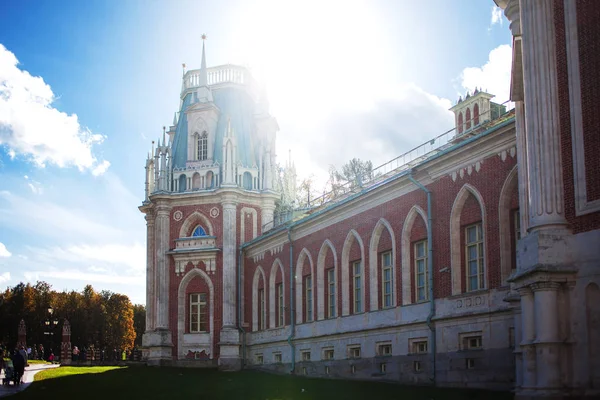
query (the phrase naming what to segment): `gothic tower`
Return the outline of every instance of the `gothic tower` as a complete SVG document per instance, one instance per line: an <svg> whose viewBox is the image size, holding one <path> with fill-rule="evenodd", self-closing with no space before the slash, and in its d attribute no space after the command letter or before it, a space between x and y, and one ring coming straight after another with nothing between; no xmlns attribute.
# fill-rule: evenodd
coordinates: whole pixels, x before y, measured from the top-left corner
<svg viewBox="0 0 600 400"><path fill-rule="evenodd" d="M152 364L203 362L218 365L222 370L240 369L240 309L238 252L242 244L258 236L272 223L275 200L279 197L275 183L275 139L278 128L276 120L269 114L267 98L246 68L234 64L207 68L203 42L201 69L184 71L179 108L169 129L163 129L162 140L147 158L145 199L140 209L145 215L147 223L147 308L146 331L143 338L146 359Z"/></svg>

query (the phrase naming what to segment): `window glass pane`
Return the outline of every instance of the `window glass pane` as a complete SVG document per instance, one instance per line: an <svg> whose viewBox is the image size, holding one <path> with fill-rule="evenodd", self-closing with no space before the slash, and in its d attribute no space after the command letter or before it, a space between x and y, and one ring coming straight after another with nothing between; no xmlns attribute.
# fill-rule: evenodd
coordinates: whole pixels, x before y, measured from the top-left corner
<svg viewBox="0 0 600 400"><path fill-rule="evenodd" d="M389 269L385 269L384 272L384 279L385 281L389 281L391 276L391 270Z"/></svg>
<svg viewBox="0 0 600 400"><path fill-rule="evenodd" d="M470 290L473 290L478 289L478 281L477 276L474 276L469 278L470 288Z"/></svg>
<svg viewBox="0 0 600 400"><path fill-rule="evenodd" d="M478 271L478 264L476 260L469 262L469 275L477 275Z"/></svg>
<svg viewBox="0 0 600 400"><path fill-rule="evenodd" d="M206 302L206 295L205 293L201 293L200 296L200 301L202 302Z"/></svg>
<svg viewBox="0 0 600 400"><path fill-rule="evenodd" d="M385 282L384 287L384 293L387 294L391 293L391 287L390 282Z"/></svg>
<svg viewBox="0 0 600 400"><path fill-rule="evenodd" d="M469 260L474 260L476 259L478 255L477 246L472 246L468 247L468 256Z"/></svg>
<svg viewBox="0 0 600 400"><path fill-rule="evenodd" d="M389 252L387 252L383 254L383 265L386 266L390 266L391 264L391 253Z"/></svg>
<svg viewBox="0 0 600 400"><path fill-rule="evenodd" d="M467 241L470 243L475 242L477 238L477 234L476 227L471 227L467 228Z"/></svg>

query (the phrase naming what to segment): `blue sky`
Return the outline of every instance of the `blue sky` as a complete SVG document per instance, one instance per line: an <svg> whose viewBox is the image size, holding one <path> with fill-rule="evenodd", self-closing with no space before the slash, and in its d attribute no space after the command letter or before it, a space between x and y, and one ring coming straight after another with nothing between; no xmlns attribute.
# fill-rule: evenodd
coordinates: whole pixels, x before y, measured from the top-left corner
<svg viewBox="0 0 600 400"><path fill-rule="evenodd" d="M300 179L311 174L321 176L331 163L337 166L354 157L371 160L377 165L452 127L453 117L447 110L460 94L479 85L498 96L497 101L507 100L510 69L510 33L505 19L498 14L492 1L303 1L189 1L127 0L47 1L9 0L2 2L0 30L0 287L27 281L46 280L57 290L81 290L86 284L127 294L136 303L145 303L145 222L137 208L143 199L145 156L165 125L169 125L178 106L182 64L198 69L201 55L201 33L207 33L207 61L209 66L233 63L250 66L256 76L267 84L272 112L280 124L277 149L280 159L286 158L291 147Z"/></svg>

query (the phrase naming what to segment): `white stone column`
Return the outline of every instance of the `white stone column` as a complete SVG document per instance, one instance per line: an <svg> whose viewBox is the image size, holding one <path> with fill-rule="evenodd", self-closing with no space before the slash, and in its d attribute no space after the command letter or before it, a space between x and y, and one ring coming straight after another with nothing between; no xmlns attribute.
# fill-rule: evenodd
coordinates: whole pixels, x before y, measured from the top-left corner
<svg viewBox="0 0 600 400"><path fill-rule="evenodd" d="M237 203L228 199L222 200L223 214L223 269L222 273L223 277L223 305L222 309L223 315L223 327L231 328L235 328L236 324L236 319L237 267L236 252L237 248L236 244L236 231L237 225L236 214Z"/></svg>
<svg viewBox="0 0 600 400"><path fill-rule="evenodd" d="M146 286L146 331L150 331L154 329L155 325L155 307L156 295L154 290L155 286L154 250L154 216L150 214L146 214L147 228L147 268L146 277L147 281Z"/></svg>
<svg viewBox="0 0 600 400"><path fill-rule="evenodd" d="M157 293L157 305L156 328L163 329L167 329L169 325L169 266L167 253L169 246L169 208L165 206L159 205L157 207L155 227L155 253L156 261L155 265L157 282L155 286Z"/></svg>
<svg viewBox="0 0 600 400"><path fill-rule="evenodd" d="M525 120L527 136L527 164L529 180L529 215L530 219L529 230L564 229L567 222L564 215L563 185L559 122L559 111L556 60L556 50L553 2L545 0L520 0L521 21L525 106Z"/></svg>
<svg viewBox="0 0 600 400"><path fill-rule="evenodd" d="M536 388L536 383L537 375L535 347L535 322L534 317L535 313L533 292L529 287L519 289L519 293L521 297L521 340L520 345L522 352L522 388L526 390Z"/></svg>
<svg viewBox="0 0 600 400"><path fill-rule="evenodd" d="M534 292L535 314L536 344L537 358L537 386L538 390L548 390L557 389L561 387L560 372L560 366L559 362L560 350L558 318L558 306L557 297L560 284L553 282L540 282L531 285Z"/></svg>

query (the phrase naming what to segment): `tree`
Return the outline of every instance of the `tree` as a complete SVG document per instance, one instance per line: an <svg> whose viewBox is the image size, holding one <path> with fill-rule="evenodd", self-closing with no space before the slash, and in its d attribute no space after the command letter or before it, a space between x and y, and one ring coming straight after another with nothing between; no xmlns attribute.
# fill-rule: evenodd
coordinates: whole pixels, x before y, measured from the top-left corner
<svg viewBox="0 0 600 400"><path fill-rule="evenodd" d="M145 331L146 317L146 311L145 306L140 304L133 305L133 316L135 335L136 333L135 344L137 346L142 346L142 336Z"/></svg>

